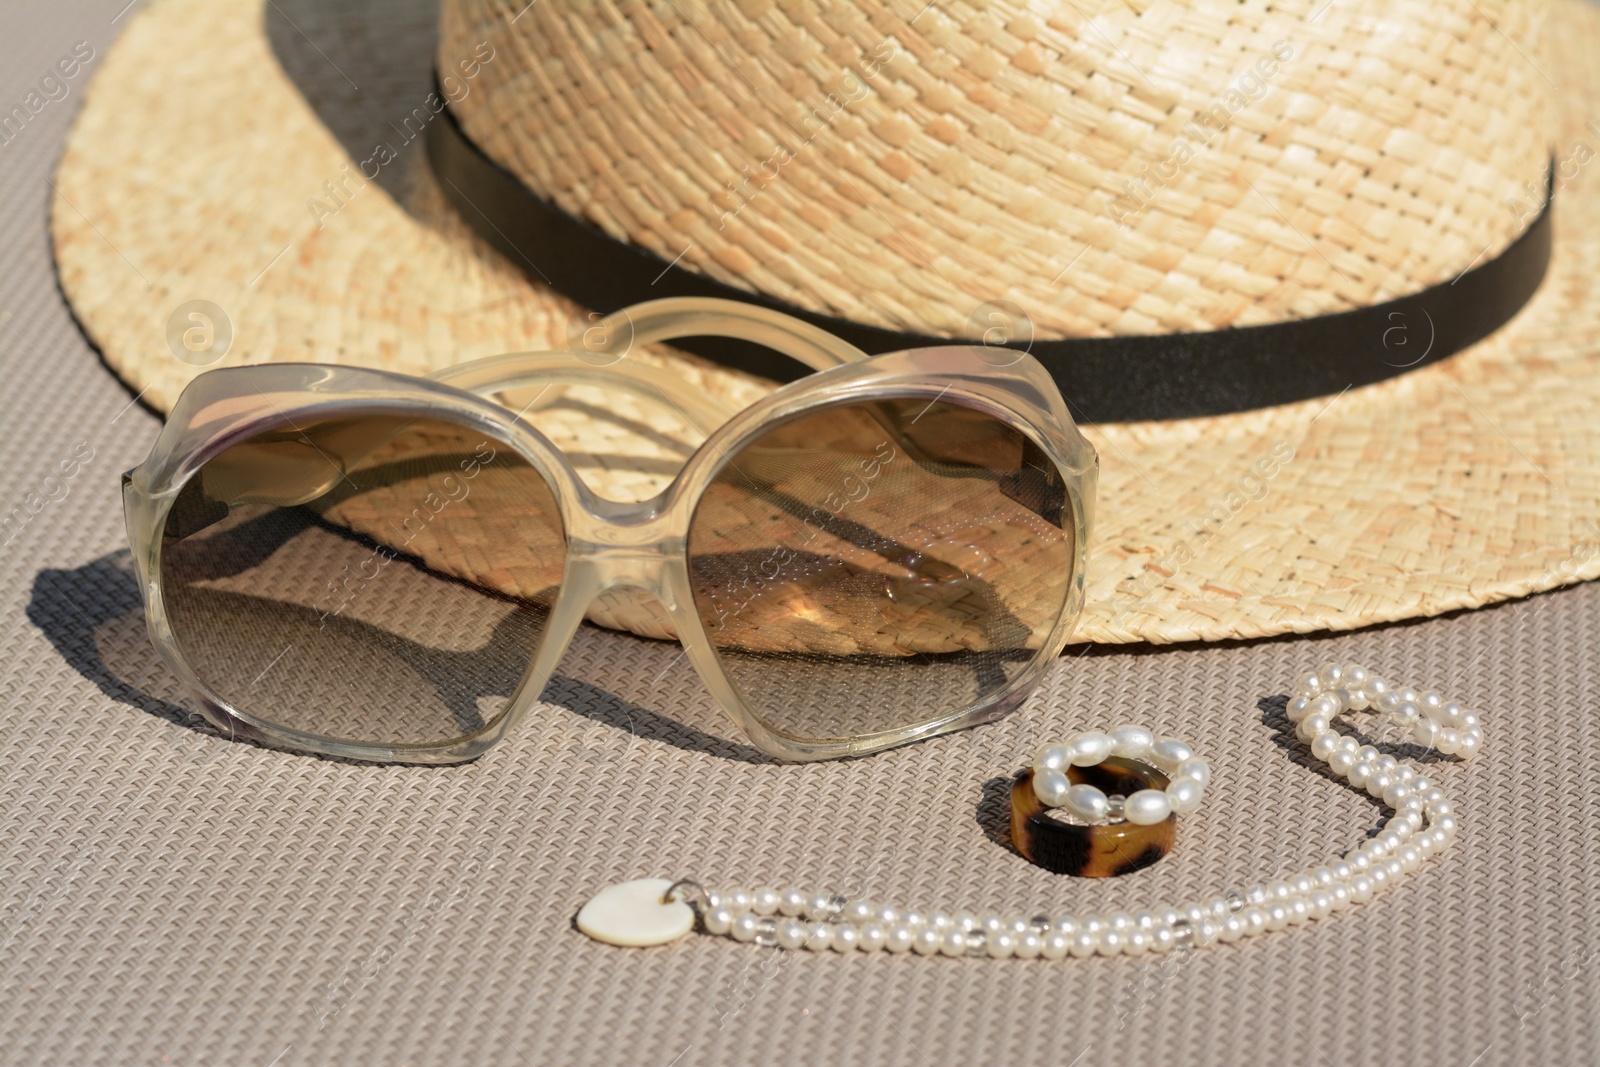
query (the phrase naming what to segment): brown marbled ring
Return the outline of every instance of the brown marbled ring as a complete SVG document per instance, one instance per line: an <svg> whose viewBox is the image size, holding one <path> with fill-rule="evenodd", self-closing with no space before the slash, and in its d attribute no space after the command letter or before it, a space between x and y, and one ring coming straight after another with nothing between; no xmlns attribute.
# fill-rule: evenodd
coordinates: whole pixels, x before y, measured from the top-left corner
<svg viewBox="0 0 1600 1067"><path fill-rule="evenodd" d="M1052 817L1033 789L1033 770L1020 772L1011 787L1012 837L1015 847L1026 859L1051 872L1082 877L1112 877L1124 875L1154 865L1170 851L1176 838L1176 814L1154 824L1142 825L1126 822L1090 825L1065 823ZM1097 765L1066 768L1065 773L1072 784L1088 783L1111 795L1128 796L1141 789L1166 789L1170 779L1156 768L1141 762L1112 756Z"/></svg>

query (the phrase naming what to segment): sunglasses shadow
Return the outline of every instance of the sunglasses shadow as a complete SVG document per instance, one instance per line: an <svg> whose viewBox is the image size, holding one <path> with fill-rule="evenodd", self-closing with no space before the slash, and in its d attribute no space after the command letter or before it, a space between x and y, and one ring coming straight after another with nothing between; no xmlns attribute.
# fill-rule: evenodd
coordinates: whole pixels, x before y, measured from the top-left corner
<svg viewBox="0 0 1600 1067"><path fill-rule="evenodd" d="M37 573L25 613L72 669L95 686L108 698L201 734L215 735L215 728L188 707L189 697L149 641L139 589L128 551L120 550L73 569L44 569ZM581 678L556 674L547 685L541 700L568 710L588 721L582 729L564 728L565 737L556 739L594 761L620 758L635 739L645 739L724 759L749 763L774 762L753 746L677 721ZM585 627L574 643L597 651L597 667L617 660L617 649L601 648L604 642L619 641L668 648L663 644ZM537 711L503 743L541 744ZM686 664L668 664L668 671L693 673ZM622 653L625 658L652 659L630 648ZM639 687L638 698L648 700L653 685Z"/></svg>

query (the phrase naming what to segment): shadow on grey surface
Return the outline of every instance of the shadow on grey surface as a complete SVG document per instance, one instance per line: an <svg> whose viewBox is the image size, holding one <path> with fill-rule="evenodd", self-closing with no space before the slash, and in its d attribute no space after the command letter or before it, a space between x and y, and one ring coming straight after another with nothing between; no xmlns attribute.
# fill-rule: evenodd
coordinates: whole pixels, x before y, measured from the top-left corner
<svg viewBox="0 0 1600 1067"><path fill-rule="evenodd" d="M187 696L149 641L141 598L128 551L120 550L73 569L45 569L37 572L26 611L28 617L74 671L95 685L107 698L204 734L218 735L214 727L186 706ZM548 682L542 698L590 721L595 728L573 742L579 754L595 763L618 758L635 737L738 762L764 763L772 760L753 746L708 734L626 700L591 683L559 674ZM517 732L540 729L536 717ZM622 635L606 635L619 640L640 640Z"/></svg>

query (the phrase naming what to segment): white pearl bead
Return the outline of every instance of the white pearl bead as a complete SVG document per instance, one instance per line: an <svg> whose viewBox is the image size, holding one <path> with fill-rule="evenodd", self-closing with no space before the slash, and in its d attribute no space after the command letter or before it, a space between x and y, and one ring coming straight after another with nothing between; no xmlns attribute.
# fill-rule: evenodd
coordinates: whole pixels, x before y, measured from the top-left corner
<svg viewBox="0 0 1600 1067"><path fill-rule="evenodd" d="M1464 760L1470 760L1477 755L1481 747L1481 738L1468 733L1461 740L1456 754Z"/></svg>
<svg viewBox="0 0 1600 1067"><path fill-rule="evenodd" d="M1245 932L1247 937L1257 936L1265 932L1267 927L1267 914L1260 906L1249 906L1239 913L1241 920L1245 926Z"/></svg>
<svg viewBox="0 0 1600 1067"><path fill-rule="evenodd" d="M903 923L895 923L885 928L885 948L892 953L903 953L910 950L913 940L913 933L911 928Z"/></svg>
<svg viewBox="0 0 1600 1067"><path fill-rule="evenodd" d="M1149 933L1141 930L1134 930L1124 935L1123 954L1130 956L1141 956L1149 952L1152 946L1152 940Z"/></svg>
<svg viewBox="0 0 1600 1067"><path fill-rule="evenodd" d="M724 894L721 902L731 908L736 914L749 910L752 904L752 897L749 892L742 890L734 890Z"/></svg>
<svg viewBox="0 0 1600 1067"><path fill-rule="evenodd" d="M1096 948L1097 953L1102 956L1110 957L1120 955L1125 947L1126 935L1107 929L1100 934Z"/></svg>
<svg viewBox="0 0 1600 1067"><path fill-rule="evenodd" d="M1032 766L1036 773L1043 770L1064 770L1070 763L1070 752L1064 744L1047 744L1037 750Z"/></svg>
<svg viewBox="0 0 1600 1067"><path fill-rule="evenodd" d="M1387 690L1381 694L1375 702L1376 708L1382 713L1393 714L1403 703L1399 693L1393 690Z"/></svg>
<svg viewBox="0 0 1600 1067"><path fill-rule="evenodd" d="M1383 794L1393 783L1389 774L1382 770L1376 770L1368 778L1364 787L1369 794L1376 798L1381 798Z"/></svg>
<svg viewBox="0 0 1600 1067"><path fill-rule="evenodd" d="M986 951L991 958L1005 958L1011 956L1015 950L1016 942L1015 936L1008 932L1000 932L988 937L986 941Z"/></svg>
<svg viewBox="0 0 1600 1067"><path fill-rule="evenodd" d="M1431 720L1424 718L1418 718L1412 725L1412 732L1413 740L1418 744L1429 747L1435 747L1442 728Z"/></svg>
<svg viewBox="0 0 1600 1067"><path fill-rule="evenodd" d="M1441 705L1435 718L1443 725L1451 726L1468 725L1463 722L1467 714L1459 703L1449 702Z"/></svg>
<svg viewBox="0 0 1600 1067"><path fill-rule="evenodd" d="M1041 952L1043 958L1049 960L1058 960L1066 957L1070 950L1071 944L1071 936L1058 930L1053 930L1044 937Z"/></svg>
<svg viewBox="0 0 1600 1067"><path fill-rule="evenodd" d="M783 890L780 894L779 909L784 916L800 916L804 912L807 900L806 894L800 890L791 888Z"/></svg>
<svg viewBox="0 0 1600 1067"><path fill-rule="evenodd" d="M1135 792L1127 798L1124 811L1127 821L1136 825L1153 825L1161 822L1172 814L1171 804L1166 791L1153 789L1143 789Z"/></svg>
<svg viewBox="0 0 1600 1067"><path fill-rule="evenodd" d="M1063 799L1062 807L1075 816L1087 822L1094 822L1106 817L1109 807L1109 802L1105 793L1096 787L1085 783L1071 786Z"/></svg>
<svg viewBox="0 0 1600 1067"><path fill-rule="evenodd" d="M924 925L918 929L913 939L912 948L918 955L934 955L939 953L945 933L929 925Z"/></svg>
<svg viewBox="0 0 1600 1067"><path fill-rule="evenodd" d="M755 931L760 928L760 918L753 912L743 912L733 923L728 933L733 934L734 941L742 941L746 942L755 941Z"/></svg>
<svg viewBox="0 0 1600 1067"><path fill-rule="evenodd" d="M1343 668L1338 664L1331 661L1322 665L1317 672L1321 684L1324 690L1330 689L1338 686L1343 678Z"/></svg>
<svg viewBox="0 0 1600 1067"><path fill-rule="evenodd" d="M1183 816L1197 810L1201 803L1203 795L1201 784L1193 778L1181 777L1171 782L1166 791L1172 811Z"/></svg>
<svg viewBox="0 0 1600 1067"><path fill-rule="evenodd" d="M862 900L854 900L847 903L843 911L842 917L847 921L858 925L876 919L877 915L877 907L870 902Z"/></svg>
<svg viewBox="0 0 1600 1067"><path fill-rule="evenodd" d="M1366 782L1374 770L1371 764L1364 762L1357 762L1350 767L1346 776L1350 783L1357 788L1364 788Z"/></svg>
<svg viewBox="0 0 1600 1067"><path fill-rule="evenodd" d="M1363 691L1371 703L1377 704L1379 698L1390 689L1388 682L1380 676L1369 673L1367 679L1362 685Z"/></svg>
<svg viewBox="0 0 1600 1067"><path fill-rule="evenodd" d="M1364 903L1370 900L1374 891L1373 883L1370 876L1363 874L1352 878L1349 884L1349 890L1351 898L1355 903Z"/></svg>
<svg viewBox="0 0 1600 1067"><path fill-rule="evenodd" d="M822 922L813 922L808 925L805 947L811 951L824 952L831 948L833 937L833 929L830 924Z"/></svg>
<svg viewBox="0 0 1600 1067"><path fill-rule="evenodd" d="M751 908L758 916L771 916L777 912L779 904L779 894L775 889L757 889L751 896Z"/></svg>
<svg viewBox="0 0 1600 1067"><path fill-rule="evenodd" d="M1321 692L1322 688L1320 677L1316 673L1312 672L1300 676L1296 684L1298 693L1311 698Z"/></svg>
<svg viewBox="0 0 1600 1067"><path fill-rule="evenodd" d="M862 952L874 952L882 950L886 944L886 934L884 928L878 923L874 921L862 924L859 928L859 947Z"/></svg>
<svg viewBox="0 0 1600 1067"><path fill-rule="evenodd" d="M1415 699L1419 706L1427 711L1431 717L1438 717L1437 713L1443 709L1445 702L1439 693L1430 690L1422 693Z"/></svg>
<svg viewBox="0 0 1600 1067"><path fill-rule="evenodd" d="M1112 754L1124 758L1143 759L1156 738L1151 731L1143 727L1129 724L1116 727L1109 732L1112 742Z"/></svg>
<svg viewBox="0 0 1600 1067"><path fill-rule="evenodd" d="M1342 683L1345 687L1353 689L1360 688L1364 686L1369 674L1365 667L1358 664L1349 663L1344 665Z"/></svg>
<svg viewBox="0 0 1600 1067"><path fill-rule="evenodd" d="M720 905L707 910L703 918L703 923L707 932L717 935L725 935L729 933L735 918L731 909L726 906Z"/></svg>
<svg viewBox="0 0 1600 1067"><path fill-rule="evenodd" d="M1311 753L1317 758L1326 761L1332 754L1338 750L1338 736L1330 732L1321 732L1311 741Z"/></svg>
<svg viewBox="0 0 1600 1067"><path fill-rule="evenodd" d="M1192 757L1179 764L1175 772L1177 777L1194 779L1204 788L1210 786L1212 779L1212 771L1208 762L1200 757Z"/></svg>
<svg viewBox="0 0 1600 1067"><path fill-rule="evenodd" d="M809 933L809 927L805 922L791 917L780 921L777 926L776 935L779 946L788 950L796 950L804 947ZM881 940L881 931L878 932Z"/></svg>
<svg viewBox="0 0 1600 1067"><path fill-rule="evenodd" d="M833 898L825 894L814 894L808 898L805 911L806 917L815 920L825 919L831 917L833 910Z"/></svg>
<svg viewBox="0 0 1600 1067"><path fill-rule="evenodd" d="M1419 697L1418 691L1410 687L1402 687L1396 690L1401 702L1417 703Z"/></svg>
<svg viewBox="0 0 1600 1067"><path fill-rule="evenodd" d="M1309 742L1330 732L1331 726L1330 718L1325 715L1318 713L1307 716L1299 725L1295 734L1303 741Z"/></svg>
<svg viewBox="0 0 1600 1067"><path fill-rule="evenodd" d="M1239 914L1231 914L1221 921L1217 939L1225 943L1233 943L1242 939L1246 931L1246 925Z"/></svg>
<svg viewBox="0 0 1600 1067"><path fill-rule="evenodd" d="M834 927L831 948L841 953L849 953L855 951L859 942L859 932L854 926L848 925Z"/></svg>
<svg viewBox="0 0 1600 1067"><path fill-rule="evenodd" d="M1265 916L1265 927L1267 931L1279 931L1289 926L1289 910L1284 902L1275 902L1262 909Z"/></svg>
<svg viewBox="0 0 1600 1067"><path fill-rule="evenodd" d="M1461 736L1454 728L1442 728L1437 735L1437 748L1442 754L1453 755L1459 750Z"/></svg>
<svg viewBox="0 0 1600 1067"><path fill-rule="evenodd" d="M1353 753L1347 751L1342 748L1327 759L1331 770L1340 775L1347 775L1353 767L1356 761Z"/></svg>
<svg viewBox="0 0 1600 1067"><path fill-rule="evenodd" d="M1337 883L1329 889L1333 911L1340 911L1349 907L1352 903L1349 886L1343 883Z"/></svg>
<svg viewBox="0 0 1600 1067"><path fill-rule="evenodd" d="M1164 770L1173 770L1185 761L1192 758L1194 754L1190 747L1178 739L1170 737L1161 737L1153 743L1150 750L1151 759Z"/></svg>
<svg viewBox="0 0 1600 1067"><path fill-rule="evenodd" d="M1100 763L1110 756L1112 747L1112 740L1109 735L1098 732L1088 732L1077 735L1067 744L1070 762L1076 766L1092 766Z"/></svg>
<svg viewBox="0 0 1600 1067"><path fill-rule="evenodd" d="M1065 774L1059 769L1035 769L1032 781L1033 790L1039 801L1047 807L1056 808L1064 804L1073 786Z"/></svg>
<svg viewBox="0 0 1600 1067"><path fill-rule="evenodd" d="M1330 692L1325 692L1312 701L1309 710L1310 714L1319 714L1330 718L1339 714L1343 709L1342 702L1336 693Z"/></svg>
<svg viewBox="0 0 1600 1067"><path fill-rule="evenodd" d="M1381 799L1386 806L1397 809L1402 802L1411 795L1410 787L1401 781L1393 780L1383 792Z"/></svg>
<svg viewBox="0 0 1600 1067"><path fill-rule="evenodd" d="M950 929L943 934L940 950L943 955L954 957L964 956L967 952L968 936L966 932L958 929Z"/></svg>
<svg viewBox="0 0 1600 1067"><path fill-rule="evenodd" d="M1099 942L1099 937L1098 933L1079 928L1077 932L1073 934L1069 949L1070 955L1076 958L1085 958L1096 954Z"/></svg>
<svg viewBox="0 0 1600 1067"><path fill-rule="evenodd" d="M1367 710L1371 704L1363 689L1353 689L1348 691L1342 690L1345 694L1344 702L1346 707L1354 711Z"/></svg>
<svg viewBox="0 0 1600 1067"><path fill-rule="evenodd" d="M1286 706L1286 715L1290 722L1298 722L1308 713L1312 697L1297 696L1288 702Z"/></svg>
<svg viewBox="0 0 1600 1067"><path fill-rule="evenodd" d="M1043 948L1043 940L1037 932L1031 930L1016 936L1013 951L1015 957L1021 959L1034 959L1041 955Z"/></svg>

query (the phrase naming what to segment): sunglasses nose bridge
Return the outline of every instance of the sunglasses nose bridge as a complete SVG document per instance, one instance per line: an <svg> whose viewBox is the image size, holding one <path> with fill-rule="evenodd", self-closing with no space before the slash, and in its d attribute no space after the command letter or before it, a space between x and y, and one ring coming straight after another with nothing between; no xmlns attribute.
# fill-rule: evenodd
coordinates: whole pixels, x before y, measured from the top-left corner
<svg viewBox="0 0 1600 1067"><path fill-rule="evenodd" d="M646 590L665 603L672 599L667 577L669 561L682 556L684 541L681 536L662 539L615 544L579 539L570 540L568 546L568 572L581 580L582 586L598 594L620 586Z"/></svg>

